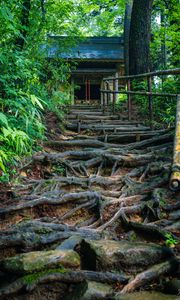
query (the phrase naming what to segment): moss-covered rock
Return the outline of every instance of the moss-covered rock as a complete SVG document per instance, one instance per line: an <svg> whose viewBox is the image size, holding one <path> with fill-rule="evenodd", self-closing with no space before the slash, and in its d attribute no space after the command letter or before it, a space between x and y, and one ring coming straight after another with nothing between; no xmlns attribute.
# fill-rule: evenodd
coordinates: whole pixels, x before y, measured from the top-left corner
<svg viewBox="0 0 180 300"><path fill-rule="evenodd" d="M57 246L56 250L74 250L77 245L81 243L79 242L81 242L83 238L80 236L74 235L76 236L72 236L64 241L58 246Z"/></svg>
<svg viewBox="0 0 180 300"><path fill-rule="evenodd" d="M177 296L171 295L167 295L162 293L156 292L152 292L145 291L141 292L138 292L126 295L120 295L114 298L114 300L174 300L178 300Z"/></svg>
<svg viewBox="0 0 180 300"><path fill-rule="evenodd" d="M179 295L180 297L180 279L176 279L174 278L164 283L164 288L163 292L170 294L172 294Z"/></svg>
<svg viewBox="0 0 180 300"><path fill-rule="evenodd" d="M86 300L105 299L110 296L113 292L113 290L111 286L107 284L99 283L100 282L89 281L88 284L88 288L86 292L82 297L81 300Z"/></svg>
<svg viewBox="0 0 180 300"><path fill-rule="evenodd" d="M159 262L168 257L172 255L172 251L167 247L165 247L151 243L146 244L141 242L118 241L108 240L93 241L87 240L83 240L81 244L81 248L82 264L83 269L100 270L107 270L126 271L129 273L135 273L140 272L147 268L147 267Z"/></svg>
<svg viewBox="0 0 180 300"><path fill-rule="evenodd" d="M74 251L72 250L52 250L50 251L39 251L26 253L17 255L13 257L7 258L1 261L0 264L1 268L6 272L24 274L33 272L49 268L59 268L61 267L66 268L70 268L75 269L80 267L80 258L78 254Z"/></svg>

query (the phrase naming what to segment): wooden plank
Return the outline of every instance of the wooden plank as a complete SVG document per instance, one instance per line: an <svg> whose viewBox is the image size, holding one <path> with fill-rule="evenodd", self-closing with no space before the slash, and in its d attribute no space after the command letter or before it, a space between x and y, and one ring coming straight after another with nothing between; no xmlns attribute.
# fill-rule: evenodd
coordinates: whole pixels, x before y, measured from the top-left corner
<svg viewBox="0 0 180 300"><path fill-rule="evenodd" d="M170 188L175 191L180 190L180 94L177 98L177 102L176 117L176 125L174 143L173 161L172 168L172 172L170 180Z"/></svg>
<svg viewBox="0 0 180 300"><path fill-rule="evenodd" d="M116 125L137 125L142 124L142 122L136 121L130 121L114 120L109 120L103 119L105 120L97 119L98 120L94 119L86 119L82 120L80 116L81 123L84 124L102 124L103 121L103 124ZM73 124L77 124L77 118L73 118L75 119L71 119L71 123Z"/></svg>
<svg viewBox="0 0 180 300"><path fill-rule="evenodd" d="M67 119L70 120L76 120L78 115L80 119L83 120L97 120L97 116L93 115L86 115L80 114L82 115L74 114L69 114L68 116L67 114ZM119 118L119 116L117 115L111 116L99 115L98 118L98 120L114 120Z"/></svg>
<svg viewBox="0 0 180 300"><path fill-rule="evenodd" d="M126 126L120 125L122 126L114 125L83 125L82 123L81 128L82 130L86 130L101 131L114 131L114 130L118 132L118 131L127 132L137 131L139 132L143 130L143 131L147 131L151 129L148 127L142 126L134 127L131 125L124 125ZM72 130L76 130L77 128L77 124L68 124L67 123L66 128Z"/></svg>

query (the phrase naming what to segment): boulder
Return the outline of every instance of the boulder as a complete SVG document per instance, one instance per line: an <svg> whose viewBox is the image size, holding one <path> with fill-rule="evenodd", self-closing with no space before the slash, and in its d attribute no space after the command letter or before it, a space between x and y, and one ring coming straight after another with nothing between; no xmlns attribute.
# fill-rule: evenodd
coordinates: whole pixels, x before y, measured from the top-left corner
<svg viewBox="0 0 180 300"><path fill-rule="evenodd" d="M0 261L0 266L2 270L9 273L9 272L21 274L31 273L37 271L49 268L68 268L75 269L80 268L80 258L78 254L74 251L72 250L51 250L49 251L39 251L20 254L13 257L10 257Z"/></svg>
<svg viewBox="0 0 180 300"><path fill-rule="evenodd" d="M84 300L103 300L112 295L113 291L112 287L110 285L97 282L91 281L89 281L88 284L88 288L85 294L79 299Z"/></svg>
<svg viewBox="0 0 180 300"><path fill-rule="evenodd" d="M177 296L172 295L168 295L158 292L154 292L144 291L142 292L136 292L131 294L123 295L116 296L113 300L174 300L178 300Z"/></svg>
<svg viewBox="0 0 180 300"><path fill-rule="evenodd" d="M80 244L83 239L81 236L74 235L64 241L58 246L57 245L56 250L74 250L76 246Z"/></svg>
<svg viewBox="0 0 180 300"><path fill-rule="evenodd" d="M151 243L133 242L125 241L103 240L96 241L94 240L83 240L81 243L80 253L82 261L82 268L85 269L101 271L113 270L118 272L123 271L133 274L140 272L152 265L162 261L168 257L173 256L172 250L167 247L162 246Z"/></svg>
<svg viewBox="0 0 180 300"><path fill-rule="evenodd" d="M164 288L163 292L170 294L180 295L180 279L176 279L174 278L164 283Z"/></svg>

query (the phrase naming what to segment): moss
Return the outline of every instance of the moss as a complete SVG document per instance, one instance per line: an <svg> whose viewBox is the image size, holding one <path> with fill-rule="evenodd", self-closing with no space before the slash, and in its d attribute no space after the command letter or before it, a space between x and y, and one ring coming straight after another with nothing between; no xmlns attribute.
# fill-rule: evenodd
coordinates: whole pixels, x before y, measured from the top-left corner
<svg viewBox="0 0 180 300"><path fill-rule="evenodd" d="M43 228L38 228L36 231L36 233L40 234L44 234L53 232L54 231L50 228L47 228L43 227L45 228L41 227Z"/></svg>
<svg viewBox="0 0 180 300"><path fill-rule="evenodd" d="M173 175L174 177L179 178L180 178L180 171L176 172L174 172Z"/></svg>
<svg viewBox="0 0 180 300"><path fill-rule="evenodd" d="M21 254L8 258L3 261L3 265L4 269L11 272L22 273L32 273L36 271L45 269L49 266L50 268L55 267L60 268L65 267L69 267L76 268L80 266L80 258L78 254L72 250L65 250L67 251L59 250L51 250L47 251L38 251Z"/></svg>
<svg viewBox="0 0 180 300"><path fill-rule="evenodd" d="M69 271L63 268L59 268L57 269L49 269L36 273L26 275L21 279L23 280L25 284L32 284L34 283L42 277L46 275L48 275L58 273L62 274L67 272Z"/></svg>

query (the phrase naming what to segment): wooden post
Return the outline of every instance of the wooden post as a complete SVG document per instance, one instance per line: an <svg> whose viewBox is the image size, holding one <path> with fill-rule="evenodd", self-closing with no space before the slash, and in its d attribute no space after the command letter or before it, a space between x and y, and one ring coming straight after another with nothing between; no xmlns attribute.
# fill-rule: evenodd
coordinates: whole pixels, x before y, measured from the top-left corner
<svg viewBox="0 0 180 300"><path fill-rule="evenodd" d="M88 82L86 78L85 83L85 99L87 104L87 100L88 96L86 95L88 95L88 91L87 84Z"/></svg>
<svg viewBox="0 0 180 300"><path fill-rule="evenodd" d="M174 143L173 161L172 168L172 172L170 180L170 186L171 190L176 191L180 190L180 95L178 95L177 98L176 118L176 125Z"/></svg>
<svg viewBox="0 0 180 300"><path fill-rule="evenodd" d="M106 99L106 95L104 91L103 93L103 115L105 112ZM106 88L106 86L104 82L103 83L103 90L107 89Z"/></svg>
<svg viewBox="0 0 180 300"><path fill-rule="evenodd" d="M102 110L103 108L103 94L101 91L100 96L100 104ZM102 91L103 87L103 81L101 81L100 88Z"/></svg>
<svg viewBox="0 0 180 300"><path fill-rule="evenodd" d="M116 99L116 95L117 94L113 93L113 114L115 114L115 107ZM116 89L116 80L113 80L113 90L115 93Z"/></svg>
<svg viewBox="0 0 180 300"><path fill-rule="evenodd" d="M75 78L71 77L71 104L75 104L75 100L74 89L74 79Z"/></svg>
<svg viewBox="0 0 180 300"><path fill-rule="evenodd" d="M118 81L117 76L118 78L118 73L116 73L115 76L115 80L113 80L113 91L118 91ZM113 96L113 114L115 114L115 106L117 99L118 94L114 93Z"/></svg>
<svg viewBox="0 0 180 300"><path fill-rule="evenodd" d="M128 94L128 118L129 122L131 119L131 96L132 95ZM127 87L128 91L131 91L131 82L129 78L127 82Z"/></svg>
<svg viewBox="0 0 180 300"><path fill-rule="evenodd" d="M105 93L103 93L103 115L105 112Z"/></svg>
<svg viewBox="0 0 180 300"><path fill-rule="evenodd" d="M81 131L81 120L78 120L77 127L77 129L78 135Z"/></svg>
<svg viewBox="0 0 180 300"><path fill-rule="evenodd" d="M108 93L106 93L106 99L107 111L108 111L110 99L110 94ZM110 83L106 82L106 90L109 90L109 84Z"/></svg>
<svg viewBox="0 0 180 300"><path fill-rule="evenodd" d="M153 106L152 99L152 95L150 95L148 96L149 102L149 114L150 128L153 129ZM148 92L152 93L152 78L150 77L147 78L148 88Z"/></svg>
<svg viewBox="0 0 180 300"><path fill-rule="evenodd" d="M104 112L105 112L107 104L107 94L108 93L104 92ZM104 82L104 90L108 89L107 88L106 82Z"/></svg>
<svg viewBox="0 0 180 300"><path fill-rule="evenodd" d="M118 93L119 87L119 83L118 76L118 72L116 72L115 77L116 77L115 84L115 89ZM115 104L118 98L118 94L115 94Z"/></svg>
<svg viewBox="0 0 180 300"><path fill-rule="evenodd" d="M90 103L90 97L91 99L90 92L90 80L88 80L88 95L89 105Z"/></svg>

